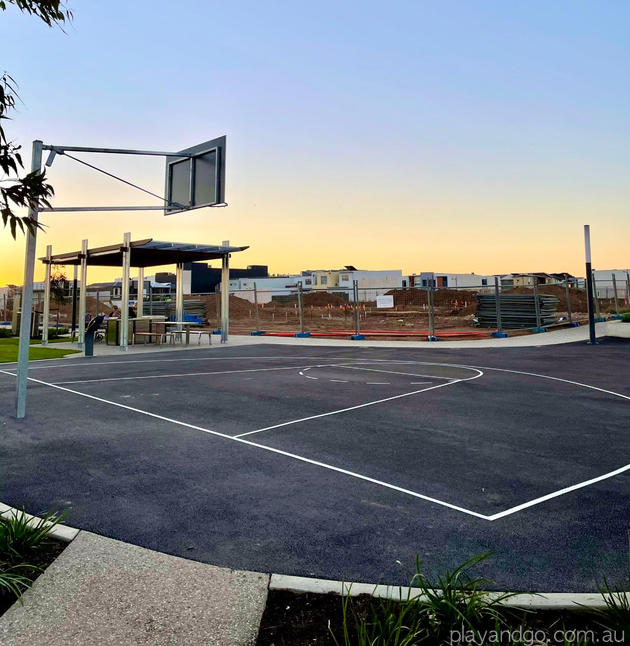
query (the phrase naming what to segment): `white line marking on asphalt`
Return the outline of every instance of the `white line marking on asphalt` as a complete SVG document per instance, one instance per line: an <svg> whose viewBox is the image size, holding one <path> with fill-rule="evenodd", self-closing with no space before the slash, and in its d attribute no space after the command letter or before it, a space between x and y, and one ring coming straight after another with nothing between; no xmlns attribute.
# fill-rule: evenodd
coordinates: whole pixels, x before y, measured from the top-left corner
<svg viewBox="0 0 630 646"><path fill-rule="evenodd" d="M459 379L435 385L430 387L377 400L349 407L307 417L296 419L243 433L235 436L239 438L278 428L287 426L311 420L338 414L347 412L403 398L465 381L476 379L484 375L482 371L476 371L479 373L474 376L464 379Z"/></svg>
<svg viewBox="0 0 630 646"><path fill-rule="evenodd" d="M410 382L410 385L423 385L431 382Z"/></svg>
<svg viewBox="0 0 630 646"><path fill-rule="evenodd" d="M456 505L389 483L338 467L302 456L247 440L237 436L231 436L212 430L163 416L92 395L33 378L29 378L30 381L56 389L74 394L140 414L219 437L290 458L315 466L339 473L374 484L463 513L488 521L489 517ZM0 373L12 374L1 369Z"/></svg>
<svg viewBox="0 0 630 646"><path fill-rule="evenodd" d="M178 424L244 442L261 448L292 457L343 473L347 473L356 477L382 485L422 499L454 509L489 521L493 521L510 515L527 508L606 479L614 477L630 469L630 465L626 465L597 477L550 493L493 515L488 516L459 507L378 481L331 466L320 463L261 445L243 440L238 436L232 437L174 420L170 420L155 414L133 408L49 383L30 378L29 380L55 388L131 410ZM366 358L355 361L366 363L395 363L403 365L426 365L456 368L461 368L478 371L486 370L531 376L566 383L600 392L621 398L630 401L630 396L624 394L568 379L523 371L490 367L474 367L469 365L411 361L371 359ZM206 360L202 358L195 359L171 359L131 361L104 362L100 364L91 363L78 365L107 365L111 363L144 363L148 362ZM40 369L72 366L73 360L68 360L65 365L43 366L35 367L30 369ZM213 360L250 359L262 359L263 357L232 357L226 358L212 357ZM319 359L336 360L332 357L301 357L311 359ZM289 357L264 357L266 359L283 359L293 360ZM0 373L15 377L15 374L1 369ZM428 389L423 390L397 396L404 397L417 392L423 392ZM296 420L282 425L290 424L314 418L305 418L305 420ZM334 414L341 411L334 411L323 415ZM469 379L463 379L450 382L465 381ZM312 380L317 378L304 375ZM482 373L471 379L479 377Z"/></svg>
<svg viewBox="0 0 630 646"><path fill-rule="evenodd" d="M341 383L348 383L348 381L347 380L343 380L331 379L328 381L332 382Z"/></svg>
<svg viewBox="0 0 630 646"><path fill-rule="evenodd" d="M575 484L516 506L495 514L488 517L489 520L493 521L504 517L533 506L576 490L580 489L630 470L630 463L615 470L580 483Z"/></svg>
<svg viewBox="0 0 630 646"><path fill-rule="evenodd" d="M366 385L390 385L390 382L366 382Z"/></svg>
<svg viewBox="0 0 630 646"><path fill-rule="evenodd" d="M416 377L422 377L434 379L449 380L453 378L449 377L444 377L431 375L410 373L393 371L389 370L385 370L370 368L355 366L337 364L333 364L333 367L347 368L348 369L359 370L375 372L379 372L393 374L409 376Z"/></svg>
<svg viewBox="0 0 630 646"><path fill-rule="evenodd" d="M305 375L306 378L313 380L317 380L319 379L318 377L308 376L310 375Z"/></svg>
<svg viewBox="0 0 630 646"><path fill-rule="evenodd" d="M52 382L57 385L67 385L100 382L125 381L166 378L187 377L197 376L218 375L244 373L269 371L292 370L296 370L298 366L290 366L286 367L263 368L205 372L185 373L179 373L152 375L131 376L117 377L110 377L70 381ZM316 366L320 368L325 366Z"/></svg>

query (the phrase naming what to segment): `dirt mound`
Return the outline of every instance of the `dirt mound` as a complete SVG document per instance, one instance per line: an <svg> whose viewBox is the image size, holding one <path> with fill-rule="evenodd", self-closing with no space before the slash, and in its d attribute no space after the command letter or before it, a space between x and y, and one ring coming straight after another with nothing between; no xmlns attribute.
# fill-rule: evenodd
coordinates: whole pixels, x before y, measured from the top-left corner
<svg viewBox="0 0 630 646"><path fill-rule="evenodd" d="M303 300L305 306L324 307L328 305L343 305L348 303L348 300L339 294L320 292L315 291L304 295Z"/></svg>
<svg viewBox="0 0 630 646"><path fill-rule="evenodd" d="M547 295L554 296L559 299L558 311L566 311L566 287L557 285L542 285L537 288L540 295ZM571 308L572 312L587 312L587 299L585 290L573 288L569 288ZM532 288L524 287L518 287L510 290L504 290L503 293L514 294L533 294Z"/></svg>
<svg viewBox="0 0 630 646"><path fill-rule="evenodd" d="M473 313L476 307L475 291L471 290L462 290L440 289L433 293L435 308L447 308L455 314L452 315L461 315ZM398 310L421 308L428 306L427 291L423 289L394 289L386 293L394 296L394 307Z"/></svg>

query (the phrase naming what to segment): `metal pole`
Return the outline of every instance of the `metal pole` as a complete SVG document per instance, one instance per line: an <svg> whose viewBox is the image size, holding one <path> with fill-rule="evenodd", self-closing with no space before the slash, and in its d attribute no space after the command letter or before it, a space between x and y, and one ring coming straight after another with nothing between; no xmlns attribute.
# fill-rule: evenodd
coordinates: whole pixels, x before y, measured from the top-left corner
<svg viewBox="0 0 630 646"><path fill-rule="evenodd" d="M44 295L43 320L42 337L42 346L46 346L48 343L48 332L50 312L50 292L51 270L52 245L47 245L46 250L46 267L45 272Z"/></svg>
<svg viewBox="0 0 630 646"><path fill-rule="evenodd" d="M618 317L619 314L619 306L618 301L617 290L616 277L614 271L612 274L613 291L614 295L614 300L615 312Z"/></svg>
<svg viewBox="0 0 630 646"><path fill-rule="evenodd" d="M626 304L630 306L630 271L629 273L627 269L626 274Z"/></svg>
<svg viewBox="0 0 630 646"><path fill-rule="evenodd" d="M84 239L82 242L82 250L80 255L81 279L81 283L79 301L78 341L79 350L84 348L85 332L85 321L87 310L87 264L88 240Z"/></svg>
<svg viewBox="0 0 630 646"><path fill-rule="evenodd" d="M354 280L353 283L354 315L355 329L355 335L360 335L360 323L358 305L359 297L358 280Z"/></svg>
<svg viewBox="0 0 630 646"><path fill-rule="evenodd" d="M229 254L225 253L222 257L221 291L221 343L226 343L228 340L229 316ZM222 246L229 246L229 244L224 242Z"/></svg>
<svg viewBox="0 0 630 646"><path fill-rule="evenodd" d="M179 323L184 321L184 305L183 292L184 288L183 281L183 263L176 263L176 319ZM181 325L177 325L177 329L179 330L183 329Z"/></svg>
<svg viewBox="0 0 630 646"><path fill-rule="evenodd" d="M437 340L435 332L435 321L434 302L434 298L433 287L429 286L427 290L427 295L429 318L429 335L428 340L432 341Z"/></svg>
<svg viewBox="0 0 630 646"><path fill-rule="evenodd" d="M591 258L590 231L590 225L584 225L585 253L585 264L586 270L587 292L588 313L589 327L589 341L592 345L596 343L595 321L595 316L593 306L593 282Z"/></svg>
<svg viewBox="0 0 630 646"><path fill-rule="evenodd" d="M596 279L594 274L592 270L592 281L593 297L595 313L596 318L599 319L600 317L600 305L598 296Z"/></svg>
<svg viewBox="0 0 630 646"><path fill-rule="evenodd" d="M256 328L256 332L260 332L259 308L258 302L256 281L255 283L254 281L254 298L255 310Z"/></svg>
<svg viewBox="0 0 630 646"><path fill-rule="evenodd" d="M128 351L129 333L129 290L130 272L131 250L131 232L124 233L122 260L122 275L121 294L122 300L121 304L120 333L120 351Z"/></svg>
<svg viewBox="0 0 630 646"><path fill-rule="evenodd" d="M567 312L568 322L572 324L572 313L570 299L570 293L569 282L567 279L565 282L565 288L567 307Z"/></svg>
<svg viewBox="0 0 630 646"><path fill-rule="evenodd" d="M302 283L300 280L298 283L298 306L299 314L300 334L304 334L305 331L304 326L303 298L303 292Z"/></svg>
<svg viewBox="0 0 630 646"><path fill-rule="evenodd" d="M138 271L138 276L137 283L138 281L137 298L137 317L139 318L143 317L144 286L144 268L139 266Z"/></svg>
<svg viewBox="0 0 630 646"><path fill-rule="evenodd" d="M492 335L498 338L505 338L507 335L503 331L502 327L501 306L501 295L500 290L499 277L495 275L494 280L495 303L496 311L496 323L497 327L496 332Z"/></svg>
<svg viewBox="0 0 630 646"><path fill-rule="evenodd" d="M536 317L536 325L537 331L541 331L542 327L542 323L541 316L539 299L538 290L538 280L537 276L534 276L534 283L533 287L534 295L535 313Z"/></svg>
<svg viewBox="0 0 630 646"><path fill-rule="evenodd" d="M78 266L74 264L73 283L72 306L71 337L71 341L74 341L76 336L76 330L77 300L78 278Z"/></svg>
<svg viewBox="0 0 630 646"><path fill-rule="evenodd" d="M32 230L27 232L26 239L24 281L22 293L22 313L20 321L16 394L16 417L20 419L25 417L26 411L26 395L28 375L28 360L30 337L31 316L36 246L38 211L33 208L29 208L28 215L35 225ZM32 145L32 155L31 172L41 172L42 150L43 141L35 140Z"/></svg>
<svg viewBox="0 0 630 646"><path fill-rule="evenodd" d="M148 284L148 288L149 306L149 315L151 315L151 317L153 313L152 296L152 282L149 278Z"/></svg>
<svg viewBox="0 0 630 646"><path fill-rule="evenodd" d="M216 301L215 307L216 315L216 328L220 333L221 323L221 302L220 285L215 285Z"/></svg>

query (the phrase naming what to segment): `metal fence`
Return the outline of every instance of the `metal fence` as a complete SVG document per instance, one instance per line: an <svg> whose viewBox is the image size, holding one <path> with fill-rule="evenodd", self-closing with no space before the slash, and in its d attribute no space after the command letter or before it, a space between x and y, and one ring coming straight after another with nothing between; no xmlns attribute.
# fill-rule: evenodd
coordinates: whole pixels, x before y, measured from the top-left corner
<svg viewBox="0 0 630 646"><path fill-rule="evenodd" d="M230 331L234 334L265 334L283 336L359 337L364 336L388 338L473 338L504 335L504 330L516 333L532 330L541 332L554 326L576 325L587 321L587 296L584 285L569 281L550 285L501 285L497 278L496 284L462 288L413 287L390 288L362 287L357 284L350 288L305 289L300 284L282 289L230 289ZM594 299L595 315L600 320L617 315L630 307L630 284L618 285L597 281L594 290L598 297ZM184 299L185 315L200 317L208 327L220 329L220 292L187 295ZM165 301L162 296L160 301L145 301L143 311L168 315L174 314L174 299ZM488 307L494 308L494 316L487 317Z"/></svg>
<svg viewBox="0 0 630 646"><path fill-rule="evenodd" d="M351 287L330 287L326 289L307 289L300 284L281 289L251 289L230 289L230 332L234 334L264 334L293 336L409 338L473 338L491 335L504 336L504 329L516 334L528 330L542 331L552 326L581 324L587 320L587 297L584 282L567 281L550 285L522 285L504 284L497 278L494 285L480 285L455 288L433 287L361 287L357 282ZM613 277L610 281L596 280L593 288L595 317L600 320L617 316L630 309L630 277L620 280ZM184 313L208 328L219 330L221 326L221 294L217 292L184 295ZM174 317L176 312L175 293L154 295L143 300L143 315ZM101 298L88 298L88 313L107 313L112 303ZM56 311L57 324L69 324L71 305L67 303ZM5 299L0 314L7 322L13 318L13 300ZM41 303L35 303L34 310L41 309Z"/></svg>

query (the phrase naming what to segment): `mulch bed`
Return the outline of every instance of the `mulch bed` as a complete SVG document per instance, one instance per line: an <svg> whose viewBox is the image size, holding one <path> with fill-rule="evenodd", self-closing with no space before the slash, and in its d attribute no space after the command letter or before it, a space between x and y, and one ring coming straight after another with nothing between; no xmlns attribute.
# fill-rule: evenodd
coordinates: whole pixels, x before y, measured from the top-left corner
<svg viewBox="0 0 630 646"><path fill-rule="evenodd" d="M35 552L28 559L29 565L34 565L42 569L30 575L34 581L61 553L67 547L67 543L59 541L54 541L42 549ZM0 616L6 612L17 600L13 594L0 591Z"/></svg>

